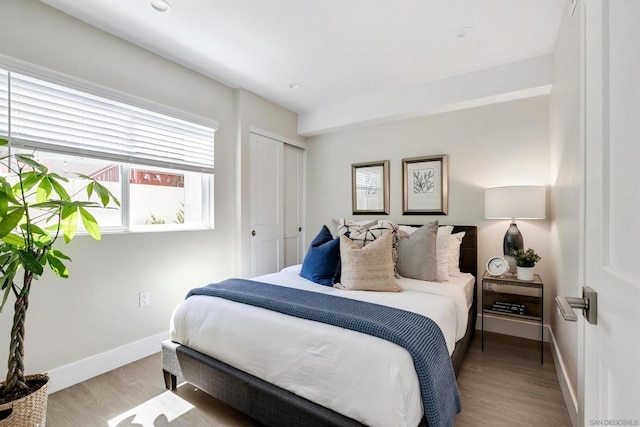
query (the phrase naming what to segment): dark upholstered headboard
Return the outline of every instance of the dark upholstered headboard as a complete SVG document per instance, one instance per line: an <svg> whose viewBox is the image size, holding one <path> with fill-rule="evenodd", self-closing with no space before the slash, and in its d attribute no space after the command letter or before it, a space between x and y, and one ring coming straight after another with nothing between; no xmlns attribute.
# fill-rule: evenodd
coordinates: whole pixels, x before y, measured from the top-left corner
<svg viewBox="0 0 640 427"><path fill-rule="evenodd" d="M466 234L461 243L460 256L460 271L473 274L477 282L478 278L478 268L477 235L477 226L459 226L455 225L452 233L465 232Z"/></svg>

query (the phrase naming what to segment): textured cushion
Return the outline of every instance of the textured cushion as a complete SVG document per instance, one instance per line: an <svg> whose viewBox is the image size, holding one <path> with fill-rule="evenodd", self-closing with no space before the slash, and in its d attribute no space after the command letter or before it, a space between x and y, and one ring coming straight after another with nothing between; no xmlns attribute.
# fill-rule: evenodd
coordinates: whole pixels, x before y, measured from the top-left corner
<svg viewBox="0 0 640 427"><path fill-rule="evenodd" d="M337 234L358 233L362 233L366 231L370 226L377 224L377 220L368 220L356 221L349 219L339 218L337 225Z"/></svg>
<svg viewBox="0 0 640 427"><path fill-rule="evenodd" d="M401 291L396 281L392 256L392 243L393 237L392 233L385 233L379 238L362 248L346 236L340 234L341 268L341 277L340 282L333 286L337 288L349 290L390 291L394 292Z"/></svg>
<svg viewBox="0 0 640 427"><path fill-rule="evenodd" d="M398 273L402 276L414 279L429 281L436 281L438 277L437 273L436 244L438 229L438 222L434 221L426 224L399 241L397 268Z"/></svg>
<svg viewBox="0 0 640 427"><path fill-rule="evenodd" d="M359 246L363 247L369 244L388 232L392 233L392 256L394 264L394 273L397 278L401 277L396 270L397 256L397 250L399 242L398 227L393 221L385 220L380 220L367 226L350 226L348 237Z"/></svg>
<svg viewBox="0 0 640 427"><path fill-rule="evenodd" d="M304 259L302 267L299 275L318 284L327 285L332 285L334 281L339 260L340 260L340 243L339 239L333 239L332 235L327 227L324 224L319 233L311 243Z"/></svg>
<svg viewBox="0 0 640 427"><path fill-rule="evenodd" d="M454 226L440 226L438 230L436 247L437 265L437 281L444 282L449 280L448 256L449 240Z"/></svg>
<svg viewBox="0 0 640 427"><path fill-rule="evenodd" d="M456 277L462 274L459 267L460 248L462 240L466 233L464 232L460 232L458 233L452 234L449 240L448 255L447 261L448 265L448 270L449 276Z"/></svg>

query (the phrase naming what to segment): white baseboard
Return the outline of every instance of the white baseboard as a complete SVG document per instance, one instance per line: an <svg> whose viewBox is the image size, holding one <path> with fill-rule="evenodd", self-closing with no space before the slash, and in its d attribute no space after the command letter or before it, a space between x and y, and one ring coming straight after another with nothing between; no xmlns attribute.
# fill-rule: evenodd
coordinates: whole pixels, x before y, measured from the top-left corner
<svg viewBox="0 0 640 427"><path fill-rule="evenodd" d="M162 349L160 345L163 340L168 339L168 332L164 332L99 354L53 369L48 372L50 378L49 385L49 393L53 393L96 376L133 362L158 352Z"/></svg>
<svg viewBox="0 0 640 427"><path fill-rule="evenodd" d="M526 321L504 316L500 316L484 315L484 330L487 331L534 340L540 340L540 323L538 322ZM546 324L543 329L543 338L545 342L549 342L549 329ZM481 315L478 315L476 325L476 329L482 329L482 319Z"/></svg>
<svg viewBox="0 0 640 427"><path fill-rule="evenodd" d="M550 344L551 350L558 379L561 389L570 420L573 426L579 426L578 417L578 403L574 387L572 385L569 379L564 362L558 350L557 342L553 330L549 329L550 339L551 337Z"/></svg>

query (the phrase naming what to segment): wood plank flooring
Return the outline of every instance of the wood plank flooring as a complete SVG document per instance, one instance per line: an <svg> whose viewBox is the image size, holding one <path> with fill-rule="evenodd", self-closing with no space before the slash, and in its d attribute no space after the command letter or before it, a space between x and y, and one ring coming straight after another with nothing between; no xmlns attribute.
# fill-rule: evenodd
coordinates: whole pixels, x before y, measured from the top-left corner
<svg viewBox="0 0 640 427"><path fill-rule="evenodd" d="M256 423L229 407L187 384L182 384L174 394L165 390L161 370L160 353L55 393L48 398L47 427L89 427L98 426L121 427L193 427L202 426L225 427L258 427ZM551 353L547 344L545 351L545 364L540 366L538 342L495 334L485 334L485 352L480 351L480 334L477 332L458 377L463 409L456 419L456 427L509 426L571 426L556 376Z"/></svg>

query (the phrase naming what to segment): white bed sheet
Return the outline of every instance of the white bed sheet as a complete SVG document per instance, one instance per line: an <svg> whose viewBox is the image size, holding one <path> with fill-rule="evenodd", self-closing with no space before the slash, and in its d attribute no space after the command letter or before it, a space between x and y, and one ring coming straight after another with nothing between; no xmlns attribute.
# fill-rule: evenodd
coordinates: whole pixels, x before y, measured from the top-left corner
<svg viewBox="0 0 640 427"><path fill-rule="evenodd" d="M222 299L205 296L193 296L182 302L173 313L170 329L171 339L344 415L371 426L417 426L423 413L418 381L411 356L405 349L387 341L342 328L298 318ZM277 273L258 277L253 280L387 305L429 316L442 329L450 355L453 351L456 341L464 335L468 314L468 287L473 288L473 275L457 277L446 283L426 282L404 278L398 279L403 292L395 293L340 290L315 284L299 276L300 266L294 266Z"/></svg>

